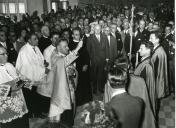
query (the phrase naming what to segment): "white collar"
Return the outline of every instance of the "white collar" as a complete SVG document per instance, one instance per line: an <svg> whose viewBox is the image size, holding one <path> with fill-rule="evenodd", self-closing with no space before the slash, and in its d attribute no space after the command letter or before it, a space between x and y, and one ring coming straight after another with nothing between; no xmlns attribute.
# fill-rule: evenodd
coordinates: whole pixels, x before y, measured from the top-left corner
<svg viewBox="0 0 176 128"><path fill-rule="evenodd" d="M160 45L158 44L154 46L153 50L154 50Z"/></svg>
<svg viewBox="0 0 176 128"><path fill-rule="evenodd" d="M96 37L100 37L100 33L99 35L95 34Z"/></svg>
<svg viewBox="0 0 176 128"><path fill-rule="evenodd" d="M87 38L88 36L89 38L90 34L86 34L85 34Z"/></svg>
<svg viewBox="0 0 176 128"><path fill-rule="evenodd" d="M4 66L5 64L0 63L0 66Z"/></svg>
<svg viewBox="0 0 176 128"><path fill-rule="evenodd" d="M145 56L147 57L142 57L141 60L142 61L150 56Z"/></svg>
<svg viewBox="0 0 176 128"><path fill-rule="evenodd" d="M49 38L47 36L43 35L44 38Z"/></svg>
<svg viewBox="0 0 176 128"><path fill-rule="evenodd" d="M169 36L171 33L171 32L167 34L166 33L165 37Z"/></svg>
<svg viewBox="0 0 176 128"><path fill-rule="evenodd" d="M75 42L80 42L74 39L72 40Z"/></svg>
<svg viewBox="0 0 176 128"><path fill-rule="evenodd" d="M29 43L27 43L31 48L35 48L37 46L34 46Z"/></svg>
<svg viewBox="0 0 176 128"><path fill-rule="evenodd" d="M111 32L111 33L115 38L116 36L116 34Z"/></svg>
<svg viewBox="0 0 176 128"><path fill-rule="evenodd" d="M66 55L60 52L56 53L60 56L65 57Z"/></svg>
<svg viewBox="0 0 176 128"><path fill-rule="evenodd" d="M115 96L126 92L127 91L123 88L118 88L120 89L114 89L114 91L111 96L112 99L114 96Z"/></svg>
<svg viewBox="0 0 176 128"><path fill-rule="evenodd" d="M0 40L0 43L7 43L5 42L1 42Z"/></svg>

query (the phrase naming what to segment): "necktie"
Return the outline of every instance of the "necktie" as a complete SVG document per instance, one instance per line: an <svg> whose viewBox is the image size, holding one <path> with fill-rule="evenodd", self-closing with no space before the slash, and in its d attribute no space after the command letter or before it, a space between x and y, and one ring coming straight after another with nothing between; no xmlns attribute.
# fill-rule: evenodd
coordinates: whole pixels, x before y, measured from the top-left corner
<svg viewBox="0 0 176 128"><path fill-rule="evenodd" d="M35 47L33 47L34 52L36 53Z"/></svg>
<svg viewBox="0 0 176 128"><path fill-rule="evenodd" d="M99 42L100 42L100 36L96 35L98 36L96 36Z"/></svg>

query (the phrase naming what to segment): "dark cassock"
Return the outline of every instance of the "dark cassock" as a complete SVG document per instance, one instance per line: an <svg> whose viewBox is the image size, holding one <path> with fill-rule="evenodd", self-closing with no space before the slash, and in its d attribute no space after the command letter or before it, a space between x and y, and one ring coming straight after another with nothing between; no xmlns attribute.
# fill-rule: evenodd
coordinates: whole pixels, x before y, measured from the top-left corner
<svg viewBox="0 0 176 128"><path fill-rule="evenodd" d="M142 41L147 40L149 40L150 32L146 29L145 29L142 31L141 32L139 28L138 28L135 34L134 43L134 52L136 53L138 51Z"/></svg>
<svg viewBox="0 0 176 128"><path fill-rule="evenodd" d="M89 77L90 71L90 59L88 53L86 44L87 42L87 37L84 36L83 41L83 47L79 50L78 55L79 53L79 56L76 61L76 68L78 72L78 83L76 91L76 104L79 105L83 105L83 104L88 102L92 100L92 96L90 82L90 75ZM71 51L75 49L77 46L79 42L75 40L72 40L69 44L69 48ZM86 66L87 68L87 70L82 69Z"/></svg>
<svg viewBox="0 0 176 128"><path fill-rule="evenodd" d="M39 39L38 46L39 48L42 54L43 54L43 52L48 46L52 44L51 40L50 39L50 38L43 36Z"/></svg>
<svg viewBox="0 0 176 128"><path fill-rule="evenodd" d="M105 83L105 72L104 68L106 63L106 59L109 58L108 40L105 35L101 33L100 35L100 39L97 38L95 34L91 35L88 39L87 43L87 47L90 58L91 64L90 71L91 69L91 76L93 87L94 93L97 93L97 91L103 92Z"/></svg>
<svg viewBox="0 0 176 128"><path fill-rule="evenodd" d="M168 95L169 93L168 77L167 62L167 57L165 52L162 46L160 45L155 48L154 48L151 59L152 66L154 67L155 78L156 86L157 98L159 99L164 97Z"/></svg>
<svg viewBox="0 0 176 128"><path fill-rule="evenodd" d="M175 78L175 71L174 73L175 69L174 70L175 66L175 58L174 54L175 54L174 44L175 46L174 41L174 35L170 33L171 34L165 35L162 36L164 37L162 41L161 40L161 45L165 51L167 56L167 60L168 72L169 74L168 75L170 88L171 86L173 91L174 90L175 82L174 84Z"/></svg>
<svg viewBox="0 0 176 128"><path fill-rule="evenodd" d="M152 58L148 57L144 59L137 65L137 66L134 72L134 76L135 75L139 76L143 78L147 86L147 90L149 95L149 98L151 109L152 110L154 115L156 116L156 95L155 80L154 73L151 63L150 59Z"/></svg>

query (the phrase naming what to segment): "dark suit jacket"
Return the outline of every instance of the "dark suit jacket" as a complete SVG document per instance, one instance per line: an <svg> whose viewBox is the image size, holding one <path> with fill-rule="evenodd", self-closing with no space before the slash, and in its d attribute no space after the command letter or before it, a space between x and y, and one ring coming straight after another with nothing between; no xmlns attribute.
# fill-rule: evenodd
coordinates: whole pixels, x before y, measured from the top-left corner
<svg viewBox="0 0 176 128"><path fill-rule="evenodd" d="M169 41L173 41L174 43L174 35L170 34L166 36L164 34L163 37L164 37L161 41L161 45L164 49L169 60L170 55L169 57L169 53L171 49L171 48L169 44Z"/></svg>
<svg viewBox="0 0 176 128"><path fill-rule="evenodd" d="M130 95L126 93L122 93L122 94L117 95L112 98L108 105L108 110L109 110L115 113L115 117L117 117L120 124L120 128L138 128L140 127L141 119L143 108L143 100L138 97L135 97Z"/></svg>
<svg viewBox="0 0 176 128"><path fill-rule="evenodd" d="M131 39L129 32L126 34L124 33L124 29L121 33L122 40L123 44L123 49L122 50L124 53L124 50L127 55L130 51L130 37ZM134 53L134 38L133 36L132 43L132 53Z"/></svg>
<svg viewBox="0 0 176 128"><path fill-rule="evenodd" d="M109 51L108 40L106 36L107 35L101 34L100 35L100 43L97 38L93 33L93 35L89 35L91 36L89 37L87 43L87 47L90 58L92 64L101 64L105 62L106 58L109 58Z"/></svg>
<svg viewBox="0 0 176 128"><path fill-rule="evenodd" d="M38 46L42 54L43 54L43 52L48 46L52 44L51 40L49 39L51 38L46 38L42 36L41 39L40 37L38 44L39 42Z"/></svg>
<svg viewBox="0 0 176 128"><path fill-rule="evenodd" d="M13 44L8 41L6 42L7 50L8 55L9 53L8 58L8 62L13 63L11 64L15 65L17 58L18 54L13 45Z"/></svg>
<svg viewBox="0 0 176 128"><path fill-rule="evenodd" d="M109 56L110 62L114 62L117 56L117 43L116 39L112 36L110 36L110 40L109 51Z"/></svg>
<svg viewBox="0 0 176 128"><path fill-rule="evenodd" d="M121 35L117 30L116 34L117 46L117 50L120 51L122 50L123 44Z"/></svg>

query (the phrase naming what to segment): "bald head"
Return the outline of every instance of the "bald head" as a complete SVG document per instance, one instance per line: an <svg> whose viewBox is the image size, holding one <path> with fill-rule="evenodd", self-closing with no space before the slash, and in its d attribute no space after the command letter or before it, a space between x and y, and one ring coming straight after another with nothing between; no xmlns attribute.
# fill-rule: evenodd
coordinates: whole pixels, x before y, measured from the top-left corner
<svg viewBox="0 0 176 128"><path fill-rule="evenodd" d="M49 37L50 36L50 32L48 26L43 26L42 25L41 32L44 36Z"/></svg>
<svg viewBox="0 0 176 128"><path fill-rule="evenodd" d="M140 30L141 29L145 29L145 21L144 20L140 20L139 23Z"/></svg>
<svg viewBox="0 0 176 128"><path fill-rule="evenodd" d="M108 27L107 26L104 30L105 35L109 36L110 34L110 28Z"/></svg>
<svg viewBox="0 0 176 128"><path fill-rule="evenodd" d="M99 35L101 31L101 27L98 23L97 25L95 25L94 29L95 35Z"/></svg>

